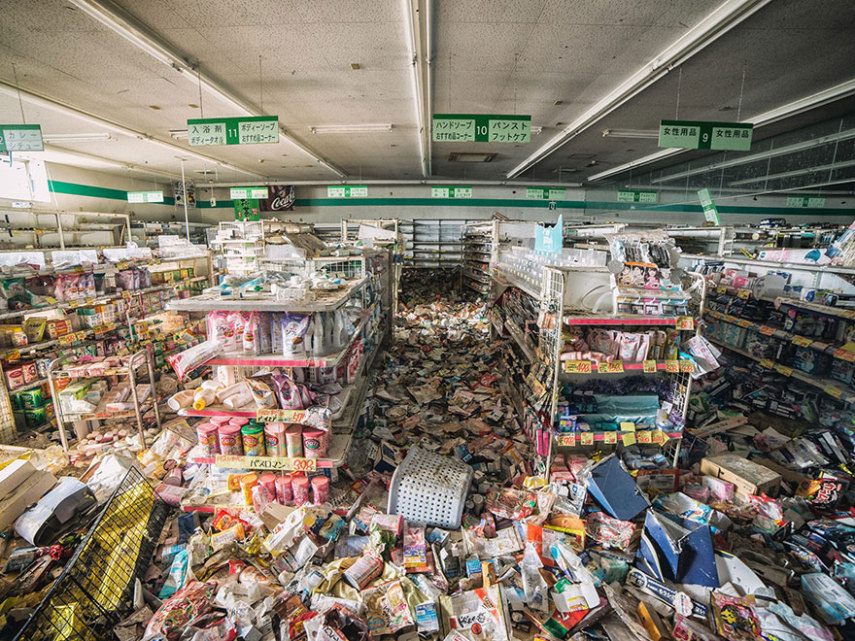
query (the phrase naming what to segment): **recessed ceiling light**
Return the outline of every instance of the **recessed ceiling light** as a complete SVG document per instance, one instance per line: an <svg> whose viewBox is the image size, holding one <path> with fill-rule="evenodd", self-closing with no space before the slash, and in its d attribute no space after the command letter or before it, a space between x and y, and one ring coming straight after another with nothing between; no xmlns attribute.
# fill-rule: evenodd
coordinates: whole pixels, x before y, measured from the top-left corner
<svg viewBox="0 0 855 641"><path fill-rule="evenodd" d="M379 133L392 131L393 125L390 123L366 123L364 124L340 125L319 125L310 127L313 134L346 134L369 133Z"/></svg>
<svg viewBox="0 0 855 641"><path fill-rule="evenodd" d="M563 104L564 101L562 100L557 100L554 102L554 106L558 106Z"/></svg>
<svg viewBox="0 0 855 641"><path fill-rule="evenodd" d="M567 123L561 122L556 122L556 127L564 126Z"/></svg>
<svg viewBox="0 0 855 641"><path fill-rule="evenodd" d="M453 152L449 154L449 162L457 162L480 163L491 162L496 157L497 153L485 153L463 152Z"/></svg>
<svg viewBox="0 0 855 641"><path fill-rule="evenodd" d="M719 108L718 111L722 112L735 110L734 109L734 107L726 105L724 106Z"/></svg>
<svg viewBox="0 0 855 641"><path fill-rule="evenodd" d="M350 66L352 70L358 70L361 68L359 63L350 63Z"/></svg>
<svg viewBox="0 0 855 641"><path fill-rule="evenodd" d="M155 105L149 105L149 108L153 110L160 110L161 108L159 106Z"/></svg>
<svg viewBox="0 0 855 641"><path fill-rule="evenodd" d="M200 107L198 105L194 103L188 103L188 106L195 109Z"/></svg>

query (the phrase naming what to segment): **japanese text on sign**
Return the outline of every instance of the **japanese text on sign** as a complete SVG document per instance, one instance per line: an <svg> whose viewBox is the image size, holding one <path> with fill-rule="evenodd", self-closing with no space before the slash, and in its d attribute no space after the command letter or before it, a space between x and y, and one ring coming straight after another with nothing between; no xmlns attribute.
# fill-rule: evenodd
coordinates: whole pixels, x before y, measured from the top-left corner
<svg viewBox="0 0 855 641"><path fill-rule="evenodd" d="M652 191L618 190L617 195L617 202L658 203L658 192Z"/></svg>
<svg viewBox="0 0 855 641"><path fill-rule="evenodd" d="M279 133L278 116L261 116L256 117L208 119L192 119L187 121L188 131L188 141L191 146L204 146L279 143Z"/></svg>
<svg viewBox="0 0 855 641"><path fill-rule="evenodd" d="M472 187L456 186L458 187L431 187L431 198L443 198L468 199L472 198Z"/></svg>
<svg viewBox="0 0 855 641"><path fill-rule="evenodd" d="M223 469L248 469L274 471L300 471L311 472L317 468L317 461L313 459L277 457L252 457L228 455L216 455L215 460L216 467Z"/></svg>
<svg viewBox="0 0 855 641"><path fill-rule="evenodd" d="M128 203L160 203L164 202L163 190L158 191L127 192Z"/></svg>
<svg viewBox="0 0 855 641"><path fill-rule="evenodd" d="M327 186L327 196L330 198L364 198L368 196L368 186Z"/></svg>
<svg viewBox="0 0 855 641"><path fill-rule="evenodd" d="M268 187L232 187L230 190L230 197L232 200L237 199L264 199L268 198Z"/></svg>
<svg viewBox="0 0 855 641"><path fill-rule="evenodd" d="M659 137L659 148L678 148L746 151L750 149L754 124L715 122L683 121L662 120L660 124Z"/></svg>
<svg viewBox="0 0 855 641"><path fill-rule="evenodd" d="M457 114L433 114L432 136L433 142L483 142L506 143L530 143L531 116L471 114L463 115Z"/></svg>
<svg viewBox="0 0 855 641"><path fill-rule="evenodd" d="M825 206L825 197L794 196L787 196L786 207L807 208L821 208Z"/></svg>
<svg viewBox="0 0 855 641"><path fill-rule="evenodd" d="M526 199L534 199L563 200L566 196L566 189L562 188L526 188Z"/></svg>
<svg viewBox="0 0 855 641"><path fill-rule="evenodd" d="M29 151L43 151L44 149L41 129L39 125L0 125L0 152Z"/></svg>

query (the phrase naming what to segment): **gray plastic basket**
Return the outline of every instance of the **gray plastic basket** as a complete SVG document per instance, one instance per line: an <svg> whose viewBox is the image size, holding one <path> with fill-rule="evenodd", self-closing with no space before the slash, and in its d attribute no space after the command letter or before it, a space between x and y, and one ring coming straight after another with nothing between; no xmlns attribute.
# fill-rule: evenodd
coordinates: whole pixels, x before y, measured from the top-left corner
<svg viewBox="0 0 855 641"><path fill-rule="evenodd" d="M388 510L389 514L398 514L411 521L417 521L448 529L456 529L460 527L465 501L473 476L472 468L460 460L444 457L414 446L409 451L405 459L398 467L393 475L389 491Z"/></svg>

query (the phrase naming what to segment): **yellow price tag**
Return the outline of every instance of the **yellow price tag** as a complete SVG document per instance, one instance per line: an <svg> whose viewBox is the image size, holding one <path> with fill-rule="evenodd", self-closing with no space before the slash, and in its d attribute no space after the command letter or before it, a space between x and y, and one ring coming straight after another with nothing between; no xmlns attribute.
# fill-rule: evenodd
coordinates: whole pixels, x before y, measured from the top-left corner
<svg viewBox="0 0 855 641"><path fill-rule="evenodd" d="M737 322L737 318L731 315L723 315L722 320L729 323L733 323Z"/></svg>
<svg viewBox="0 0 855 641"><path fill-rule="evenodd" d="M809 347L813 342L813 340L809 338L800 336L794 336L792 340L792 344L802 347Z"/></svg>
<svg viewBox="0 0 855 641"><path fill-rule="evenodd" d="M849 350L843 347L837 349L833 352L833 356L838 359L845 360L843 361L851 362L855 361L855 352Z"/></svg>
<svg viewBox="0 0 855 641"><path fill-rule="evenodd" d="M6 360L11 361L17 360L20 359L20 351L16 349L6 354Z"/></svg>
<svg viewBox="0 0 855 641"><path fill-rule="evenodd" d="M679 373L680 370L679 361L675 360L665 360L665 368L667 373Z"/></svg>
<svg viewBox="0 0 855 641"><path fill-rule="evenodd" d="M679 360L679 366L680 372L688 373L692 373L695 371L695 367L694 363L690 360L686 359Z"/></svg>
<svg viewBox="0 0 855 641"><path fill-rule="evenodd" d="M840 399L844 393L842 389L834 385L824 385L823 390L824 392L837 399Z"/></svg>
<svg viewBox="0 0 855 641"><path fill-rule="evenodd" d="M657 370L657 364L655 360L643 360L643 369L644 373L655 373Z"/></svg>
<svg viewBox="0 0 855 641"><path fill-rule="evenodd" d="M667 434L661 430L657 430L657 431L654 437L655 442L660 445L664 445L669 439Z"/></svg>
<svg viewBox="0 0 855 641"><path fill-rule="evenodd" d="M45 300L49 305L54 305L57 303L57 299L54 298L46 295Z"/></svg>
<svg viewBox="0 0 855 641"><path fill-rule="evenodd" d="M592 370L592 365L591 361L581 361L578 360L574 361L565 361L565 373L579 373L590 374Z"/></svg>
<svg viewBox="0 0 855 641"><path fill-rule="evenodd" d="M716 291L719 294L726 294L727 292L727 286L725 285L721 285L717 286Z"/></svg>
<svg viewBox="0 0 855 641"><path fill-rule="evenodd" d="M743 319L738 319L736 324L740 327L747 328L751 327L752 323L750 321Z"/></svg>
<svg viewBox="0 0 855 641"><path fill-rule="evenodd" d="M652 436L651 431L647 430L637 432L638 442L642 444L650 444Z"/></svg>
<svg viewBox="0 0 855 641"><path fill-rule="evenodd" d="M776 330L774 328L767 326L761 326L759 330L760 335L770 336L774 335Z"/></svg>
<svg viewBox="0 0 855 641"><path fill-rule="evenodd" d="M743 299L748 299L750 295L750 291L746 289L739 289L737 293L738 298Z"/></svg>
<svg viewBox="0 0 855 641"><path fill-rule="evenodd" d="M623 432L635 432L636 426L634 422L620 422L620 430Z"/></svg>
<svg viewBox="0 0 855 641"><path fill-rule="evenodd" d="M606 444L613 445L617 443L617 432L612 431L608 431L604 433L604 443Z"/></svg>
<svg viewBox="0 0 855 641"><path fill-rule="evenodd" d="M636 444L637 441L635 433L623 433L622 436L622 440L625 447L628 447L632 445Z"/></svg>
<svg viewBox="0 0 855 641"><path fill-rule="evenodd" d="M580 442L582 446L589 446L593 445L594 441L594 434L591 432L582 432L580 435Z"/></svg>
<svg viewBox="0 0 855 641"><path fill-rule="evenodd" d="M772 360L768 359L761 359L758 363L763 367L767 369L773 369L774 367L774 363Z"/></svg>
<svg viewBox="0 0 855 641"><path fill-rule="evenodd" d="M694 330L694 318L687 316L679 317L676 325L678 330Z"/></svg>
<svg viewBox="0 0 855 641"><path fill-rule="evenodd" d="M576 445L576 435L572 433L568 434L563 434L558 437L558 444L562 446L573 447Z"/></svg>
<svg viewBox="0 0 855 641"><path fill-rule="evenodd" d="M778 364L776 364L774 368L777 372L785 376L790 377L793 373L793 369L789 367Z"/></svg>
<svg viewBox="0 0 855 641"><path fill-rule="evenodd" d="M624 366L622 361L612 361L614 362L600 363L599 366L599 371L606 373L624 373Z"/></svg>

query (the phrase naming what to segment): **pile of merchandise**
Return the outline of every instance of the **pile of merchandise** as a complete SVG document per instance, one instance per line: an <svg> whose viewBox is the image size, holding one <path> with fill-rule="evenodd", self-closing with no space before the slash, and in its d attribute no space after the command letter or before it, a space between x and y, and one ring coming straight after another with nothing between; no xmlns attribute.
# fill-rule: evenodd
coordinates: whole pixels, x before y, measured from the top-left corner
<svg viewBox="0 0 855 641"><path fill-rule="evenodd" d="M235 474L196 461L206 430L177 418L135 460L161 498L176 506L192 494L216 489L228 498L221 508L173 513L149 568L139 574L135 601L116 608L118 639L275 639L279 641L365 641L382 638L458 641L529 639L747 640L828 641L855 636L855 517L850 509L849 456L855 442L851 415L823 415L826 436L789 435L715 407L712 382L689 425L703 425L684 448L685 469L670 468L664 457L651 466L632 465L633 446L619 454L558 455L547 479L532 475L533 450L503 389L508 383L500 368L502 346L489 341L489 323L483 307L420 297L425 302L402 304L392 346L383 359L345 468ZM36 593L50 583L48 568L58 568L74 545L73 537L46 548L32 536L9 547L5 569ZM10 580L7 600L4 634L14 634L37 601L19 599L20 588ZM120 456L106 456L85 486L102 503L110 498L107 472L119 479ZM314 444L306 426L281 433L287 456L306 455ZM260 437L245 422L231 430L244 451ZM28 478L18 471L0 470L0 488ZM582 388L566 391L565 406L587 402ZM435 510L449 495L454 498L451 515ZM56 482L28 469L47 492ZM90 494L83 490L77 514L85 512ZM402 301L418 301L420 292L404 291Z"/></svg>

